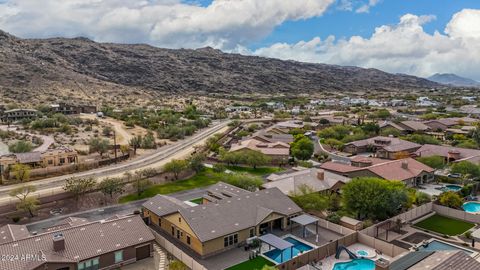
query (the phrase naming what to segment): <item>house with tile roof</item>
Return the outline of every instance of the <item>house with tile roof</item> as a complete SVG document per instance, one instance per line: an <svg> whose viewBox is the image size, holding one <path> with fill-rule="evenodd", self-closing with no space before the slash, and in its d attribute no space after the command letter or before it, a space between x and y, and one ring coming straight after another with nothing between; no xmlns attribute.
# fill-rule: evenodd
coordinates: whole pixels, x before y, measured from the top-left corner
<svg viewBox="0 0 480 270"><path fill-rule="evenodd" d="M336 192L346 183L348 183L351 179L342 175L316 168L294 168L290 171L279 173L274 173L266 177L267 182L261 186L264 188L271 188L275 187L281 190L284 194L289 195L297 193L305 186L310 188L312 192Z"/></svg>
<svg viewBox="0 0 480 270"><path fill-rule="evenodd" d="M396 159L400 156L413 153L422 146L421 145L408 141L393 137L377 136L368 139L360 140L351 142L344 145L343 151L347 153L353 154L370 153L374 153L376 157L380 158L391 159Z"/></svg>
<svg viewBox="0 0 480 270"><path fill-rule="evenodd" d="M91 222L74 222L67 226L61 226L36 235L31 235L23 225L8 225L0 228L0 254L8 256L6 260L0 260L0 269L17 270L40 270L83 270L106 269L116 269L121 267L152 256L154 236L150 229L145 224L140 216L125 216L106 220Z"/></svg>
<svg viewBox="0 0 480 270"><path fill-rule="evenodd" d="M229 150L230 152L247 151L255 151L260 152L271 158L273 162L282 163L287 162L290 154L290 145L284 142L279 141L271 143L272 142L264 142L257 139L250 138L237 142L239 143L232 144Z"/></svg>
<svg viewBox="0 0 480 270"><path fill-rule="evenodd" d="M216 200L208 200L202 204L193 206L180 201L169 196L157 195L143 204L143 216L149 220L151 225L157 228L160 232L176 239L199 256L205 258L239 246L249 238L261 235L266 232L276 229L286 229L290 218L299 215L303 211L290 198L277 188L266 189L255 192L241 191L236 188L232 189L230 185L223 183L219 183L216 188L211 189L212 193L208 196L217 194Z"/></svg>
<svg viewBox="0 0 480 270"><path fill-rule="evenodd" d="M470 149L457 147L438 145L425 144L421 147L415 151L414 156L421 157L440 156L444 158L446 162L452 162L466 160L480 160L480 150L476 149Z"/></svg>
<svg viewBox="0 0 480 270"><path fill-rule="evenodd" d="M368 160L371 158L364 158L363 162L359 161L349 164L330 161L321 165L321 168L327 171L333 172L350 178L365 177L376 177L388 180L395 180L404 182L407 186L412 187L421 185L430 182L434 181L434 169L412 158L408 158L396 160L383 160L383 162L378 159L372 160Z"/></svg>

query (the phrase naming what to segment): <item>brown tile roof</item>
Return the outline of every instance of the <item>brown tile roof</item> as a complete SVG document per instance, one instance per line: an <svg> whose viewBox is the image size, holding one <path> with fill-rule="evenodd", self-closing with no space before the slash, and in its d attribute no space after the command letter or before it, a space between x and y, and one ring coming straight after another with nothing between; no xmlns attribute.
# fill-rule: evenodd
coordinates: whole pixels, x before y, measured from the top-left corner
<svg viewBox="0 0 480 270"><path fill-rule="evenodd" d="M389 152L395 152L413 149L415 148L419 148L421 145L393 137L378 136L367 139L355 141L345 144L346 145L353 145L357 147L372 146L380 147Z"/></svg>
<svg viewBox="0 0 480 270"><path fill-rule="evenodd" d="M150 242L154 240L154 236L150 230L145 224L140 216L129 216L109 221L98 221L53 232L48 232L34 236L8 243L0 244L0 254L11 254L15 255L28 254L37 254L42 251L49 258L54 261L70 261L77 262L98 256L128 247ZM35 263L31 261L19 260L8 261L0 260L0 269L16 270L19 269L32 269L27 266ZM53 235L59 232L63 234L65 241L65 249L56 253L53 249Z"/></svg>
<svg viewBox="0 0 480 270"><path fill-rule="evenodd" d="M265 143L255 139L248 139L232 145L229 151L232 152L247 149L260 152L266 155L279 156L289 156L289 151L290 145L282 142L269 143Z"/></svg>
<svg viewBox="0 0 480 270"><path fill-rule="evenodd" d="M357 171L368 171L384 179L391 180L405 180L413 178L417 176L423 171L431 173L435 170L426 165L411 158L405 158L407 159L391 160L385 160L385 162L380 162L371 166L365 167L355 167L347 164L336 162L327 162L321 165L321 168L327 170L342 173L347 173Z"/></svg>
<svg viewBox="0 0 480 270"><path fill-rule="evenodd" d="M391 180L404 180L413 178L417 176L423 172L427 172L431 173L435 170L426 165L411 158L407 158L405 159L396 160L374 165L366 168L370 171L374 173L384 179Z"/></svg>
<svg viewBox="0 0 480 270"><path fill-rule="evenodd" d="M415 155L419 157L425 157L432 156L436 155L444 157L448 157L449 156L449 152L458 152L460 155L460 159L462 159L480 155L480 150L463 148L447 146L426 144L422 146L417 150L416 149Z"/></svg>
<svg viewBox="0 0 480 270"><path fill-rule="evenodd" d="M302 212L302 209L296 205L293 201L276 188L272 188L249 193L243 194L227 199L220 200L215 203L211 203L185 208L177 206L177 210L188 224L200 241L204 242L252 227L257 226L259 221L264 219L272 212L284 215L290 215ZM158 195L146 202L143 206L150 211L154 212L157 207L159 202L156 198L163 195Z"/></svg>
<svg viewBox="0 0 480 270"><path fill-rule="evenodd" d="M10 224L0 227L0 244L6 243L26 238L30 236L30 234L28 230L25 225L17 225Z"/></svg>
<svg viewBox="0 0 480 270"><path fill-rule="evenodd" d="M402 121L401 124L405 126L409 129L413 131L425 131L430 130L430 127L421 122L417 121Z"/></svg>

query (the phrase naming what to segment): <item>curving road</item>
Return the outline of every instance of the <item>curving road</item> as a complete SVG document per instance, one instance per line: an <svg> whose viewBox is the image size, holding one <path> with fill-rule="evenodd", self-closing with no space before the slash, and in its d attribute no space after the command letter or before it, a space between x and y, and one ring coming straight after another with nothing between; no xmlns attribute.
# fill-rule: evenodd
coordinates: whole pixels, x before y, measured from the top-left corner
<svg viewBox="0 0 480 270"><path fill-rule="evenodd" d="M53 195L53 190L56 189L58 190L62 188L66 179L88 177L93 177L98 180L105 177L119 175L125 172L142 169L163 161L167 161L174 158L176 154L193 148L194 145L227 127L229 121L216 122L213 126L198 132L194 135L178 142L159 148L154 152L126 162L111 166L98 168L93 170L44 179L30 182L29 184L37 187L37 192L34 194L40 197L44 196ZM3 205L12 203L12 198L7 194L13 189L22 185L22 183L0 187L0 205Z"/></svg>

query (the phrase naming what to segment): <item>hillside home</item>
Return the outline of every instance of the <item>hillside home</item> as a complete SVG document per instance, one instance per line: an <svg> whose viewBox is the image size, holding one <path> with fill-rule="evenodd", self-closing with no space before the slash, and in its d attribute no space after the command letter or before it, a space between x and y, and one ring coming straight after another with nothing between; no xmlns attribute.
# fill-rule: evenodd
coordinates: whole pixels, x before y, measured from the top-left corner
<svg viewBox="0 0 480 270"><path fill-rule="evenodd" d="M71 115L83 113L94 113L98 112L96 106L86 105L71 105L64 103L60 103L58 104L54 104L50 105L50 110L54 113L59 113L67 115Z"/></svg>
<svg viewBox="0 0 480 270"><path fill-rule="evenodd" d="M228 185L221 183L224 187L220 187L215 193L222 194L221 198L217 198L214 202L193 206L177 199L163 195L157 195L143 204L143 216L161 233L175 239L184 246L189 248L199 256L205 258L239 246L249 238L263 234L276 229L285 230L289 224L290 218L301 214L302 210L290 199L277 188L266 189L255 192L235 192L236 188L231 190Z"/></svg>
<svg viewBox="0 0 480 270"><path fill-rule="evenodd" d="M0 156L0 172L5 172L11 166L17 164L23 164L31 166L32 168L39 167L44 167L42 168L57 166L61 166L65 165L74 164L78 162L78 155L76 151L67 147L58 147L60 148L50 149L40 152L17 153Z"/></svg>
<svg viewBox="0 0 480 270"><path fill-rule="evenodd" d="M404 157L405 154L410 154L414 152L421 147L421 145L411 142L392 137L377 136L372 138L356 141L345 144L343 151L351 154L370 153L375 153L376 157L380 158L391 159L396 159L400 157Z"/></svg>
<svg viewBox="0 0 480 270"><path fill-rule="evenodd" d="M396 180L404 182L406 186L411 187L418 186L430 182L434 180L434 170L428 166L411 158L408 158L396 160L385 160L373 158L359 157L350 164L330 161L322 164L321 168L325 170L351 178L362 177L376 177L388 180Z"/></svg>
<svg viewBox="0 0 480 270"><path fill-rule="evenodd" d="M34 235L30 234L25 225L7 225L0 228L0 253L10 256L14 259L0 260L0 269L17 270L83 270L106 269L118 269L123 266L152 256L153 249L154 235L139 216L128 216L126 217L116 217L105 220L92 222L84 221L80 222L66 221L60 226L50 228L46 232Z"/></svg>
<svg viewBox="0 0 480 270"><path fill-rule="evenodd" d="M463 148L447 146L425 144L417 150L414 154L417 157L421 157L440 156L444 158L446 162L452 162L464 160L476 160L480 155L480 150Z"/></svg>
<svg viewBox="0 0 480 270"><path fill-rule="evenodd" d="M5 123L12 123L19 122L26 119L30 120L34 119L38 117L38 111L34 109L14 109L10 110L5 110L3 113L2 117L2 121Z"/></svg>

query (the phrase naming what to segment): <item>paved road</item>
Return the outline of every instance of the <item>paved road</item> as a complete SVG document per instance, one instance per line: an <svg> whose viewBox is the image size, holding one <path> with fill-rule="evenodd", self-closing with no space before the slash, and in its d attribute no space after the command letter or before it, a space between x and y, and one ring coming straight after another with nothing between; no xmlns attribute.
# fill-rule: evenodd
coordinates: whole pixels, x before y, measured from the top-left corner
<svg viewBox="0 0 480 270"><path fill-rule="evenodd" d="M315 136L314 140L315 142L315 153L322 152L326 154L334 161L339 161L347 163L350 163L350 158L336 154L325 149L321 143L319 138Z"/></svg>
<svg viewBox="0 0 480 270"><path fill-rule="evenodd" d="M52 195L52 190L57 189L58 190L62 188L66 179L88 177L93 177L98 180L103 177L119 175L127 171L138 170L150 166L159 162L171 159L178 153L192 148L196 143L209 137L223 129L228 125L228 120L216 123L210 127L201 131L190 137L172 144L160 148L150 154L119 164L87 171L56 177L49 178L32 182L29 184L37 187L37 192L34 194L41 197L44 196ZM21 185L22 184L14 184L16 185L11 185L0 187L0 205L11 204L11 197L8 195L9 191Z"/></svg>

